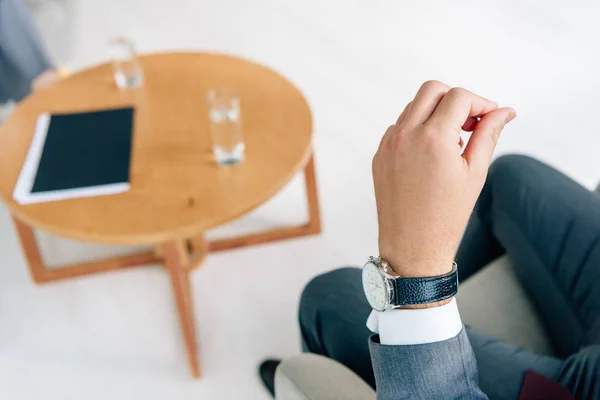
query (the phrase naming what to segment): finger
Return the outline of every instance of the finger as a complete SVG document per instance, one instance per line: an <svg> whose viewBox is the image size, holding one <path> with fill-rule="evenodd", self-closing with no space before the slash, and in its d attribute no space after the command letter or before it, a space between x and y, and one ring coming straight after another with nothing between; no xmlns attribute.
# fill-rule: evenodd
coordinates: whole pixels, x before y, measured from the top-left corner
<svg viewBox="0 0 600 400"><path fill-rule="evenodd" d="M516 117L516 113L514 109L510 108L501 108L484 115L478 123L464 151L463 156L471 168L481 171L486 171L490 162L501 132L506 124Z"/></svg>
<svg viewBox="0 0 600 400"><path fill-rule="evenodd" d="M396 122L396 126L397 125L401 124L404 119L412 104L412 102L409 102L404 109L398 118Z"/></svg>
<svg viewBox="0 0 600 400"><path fill-rule="evenodd" d="M398 118L395 125L392 125L388 127L380 142L379 149L385 144L397 129L398 125L403 121L407 113L411 106L412 102L409 102L404 109Z"/></svg>
<svg viewBox="0 0 600 400"><path fill-rule="evenodd" d="M450 89L450 87L438 81L433 80L426 82L421 86L412 103L411 107L404 120L403 126L411 128L422 124L428 120L444 96Z"/></svg>
<svg viewBox="0 0 600 400"><path fill-rule="evenodd" d="M381 140L378 148L378 152L380 151L385 144L389 141L391 136L395 133L397 129L397 125L392 125L388 127Z"/></svg>
<svg viewBox="0 0 600 400"><path fill-rule="evenodd" d="M455 132L460 132L460 129L469 117L480 117L498 108L497 104L482 97L476 95L467 90L460 88L451 88L443 98L427 123L430 123L443 128L442 131Z"/></svg>
<svg viewBox="0 0 600 400"><path fill-rule="evenodd" d="M463 131L468 132L472 132L475 128L479 120L479 119L475 117L471 117L467 119L467 121L463 124L462 129Z"/></svg>

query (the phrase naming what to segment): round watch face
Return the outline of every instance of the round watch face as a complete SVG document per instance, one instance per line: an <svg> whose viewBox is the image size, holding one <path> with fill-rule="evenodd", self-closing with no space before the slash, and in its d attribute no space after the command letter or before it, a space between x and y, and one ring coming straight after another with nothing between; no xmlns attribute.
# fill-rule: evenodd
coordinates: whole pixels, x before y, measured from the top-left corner
<svg viewBox="0 0 600 400"><path fill-rule="evenodd" d="M365 294L368 301L372 308L377 311L382 311L386 308L388 294L386 285L384 279L377 266L373 262L368 262L364 267L362 273L362 281Z"/></svg>

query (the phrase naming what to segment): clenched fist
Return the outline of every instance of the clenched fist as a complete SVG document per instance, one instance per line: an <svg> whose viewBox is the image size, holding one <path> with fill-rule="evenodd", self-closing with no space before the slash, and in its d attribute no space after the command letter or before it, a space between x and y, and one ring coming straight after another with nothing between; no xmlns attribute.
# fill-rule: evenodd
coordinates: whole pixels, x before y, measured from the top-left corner
<svg viewBox="0 0 600 400"><path fill-rule="evenodd" d="M434 276L449 273L457 245L485 181L492 154L503 127L517 115L512 108L498 108L497 104L461 88L451 88L438 81L428 81L422 85L413 101L407 105L395 124L388 128L373 161L373 175L379 223L379 247L381 257L388 261L393 270L402 277ZM463 152L461 136L461 130L472 131L471 137Z"/></svg>

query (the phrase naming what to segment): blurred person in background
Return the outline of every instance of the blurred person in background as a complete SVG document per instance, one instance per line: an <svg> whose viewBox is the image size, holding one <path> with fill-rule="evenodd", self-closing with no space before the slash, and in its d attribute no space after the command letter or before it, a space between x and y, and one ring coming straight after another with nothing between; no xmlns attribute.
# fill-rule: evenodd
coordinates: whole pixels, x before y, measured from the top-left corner
<svg viewBox="0 0 600 400"><path fill-rule="evenodd" d="M18 102L33 91L38 90L51 84L60 78L60 72L55 66L48 52L27 8L24 0L0 0L0 105L11 101Z"/></svg>

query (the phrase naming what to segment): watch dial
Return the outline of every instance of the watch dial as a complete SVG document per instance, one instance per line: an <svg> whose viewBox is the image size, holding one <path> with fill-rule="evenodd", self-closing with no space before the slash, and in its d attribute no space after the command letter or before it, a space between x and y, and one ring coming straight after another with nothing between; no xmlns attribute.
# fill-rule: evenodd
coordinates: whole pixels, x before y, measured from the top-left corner
<svg viewBox="0 0 600 400"><path fill-rule="evenodd" d="M372 308L378 311L383 311L387 303L387 290L384 279L377 266L371 262L368 262L363 269L362 276L362 282L366 297Z"/></svg>

